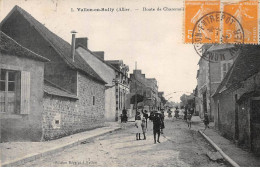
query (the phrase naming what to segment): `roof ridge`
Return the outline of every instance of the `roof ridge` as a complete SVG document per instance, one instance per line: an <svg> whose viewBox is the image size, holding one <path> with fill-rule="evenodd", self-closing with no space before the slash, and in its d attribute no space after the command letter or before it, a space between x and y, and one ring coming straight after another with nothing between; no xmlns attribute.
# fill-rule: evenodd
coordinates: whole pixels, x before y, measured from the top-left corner
<svg viewBox="0 0 260 170"><path fill-rule="evenodd" d="M84 74L88 76L94 80L99 82L103 84L107 84L106 83L90 66L75 50L75 59L76 60L72 61L72 57L68 56L70 55L71 45L66 41L51 31L41 23L37 20L30 14L26 11L20 7L16 5L8 15L1 23L1 26L5 21L14 11L18 11L30 24L34 26L34 27L41 36L42 38L46 40L59 55L64 62L70 67L73 69L76 69L83 72Z"/></svg>

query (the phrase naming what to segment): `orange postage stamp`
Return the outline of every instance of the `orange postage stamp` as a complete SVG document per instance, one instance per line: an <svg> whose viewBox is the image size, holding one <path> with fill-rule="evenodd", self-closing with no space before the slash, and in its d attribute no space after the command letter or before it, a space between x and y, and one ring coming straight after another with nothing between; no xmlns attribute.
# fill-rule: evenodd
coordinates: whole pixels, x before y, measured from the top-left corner
<svg viewBox="0 0 260 170"><path fill-rule="evenodd" d="M258 33L259 35L258 26L258 0L238 1L223 0L215 1L217 0L207 1L185 0L185 20L184 27L185 34L184 43L203 44L254 44L258 43Z"/></svg>
<svg viewBox="0 0 260 170"><path fill-rule="evenodd" d="M248 1L230 2L223 3L223 11L235 17L241 25L243 29L244 35L244 43L247 44L257 44L258 42L258 1L254 0L252 0ZM227 30L228 28L227 26L223 25L223 31L234 31L232 30Z"/></svg>
<svg viewBox="0 0 260 170"><path fill-rule="evenodd" d="M185 3L185 21L184 25L185 37L185 43L192 43L192 36L194 28L198 20L199 20L205 15L214 11L220 11L220 0L210 1L201 0L203 1L186 0Z"/></svg>

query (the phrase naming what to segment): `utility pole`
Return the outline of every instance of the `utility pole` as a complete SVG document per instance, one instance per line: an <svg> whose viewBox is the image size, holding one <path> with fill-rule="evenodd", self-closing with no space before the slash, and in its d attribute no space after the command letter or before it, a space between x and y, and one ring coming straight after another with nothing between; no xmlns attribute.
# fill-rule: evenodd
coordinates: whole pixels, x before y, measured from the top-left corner
<svg viewBox="0 0 260 170"><path fill-rule="evenodd" d="M136 115L137 113L137 87L136 80L137 82L136 78L136 74L134 74L135 86L135 105L136 109L135 107L136 111ZM137 62L135 62L135 70L137 70Z"/></svg>

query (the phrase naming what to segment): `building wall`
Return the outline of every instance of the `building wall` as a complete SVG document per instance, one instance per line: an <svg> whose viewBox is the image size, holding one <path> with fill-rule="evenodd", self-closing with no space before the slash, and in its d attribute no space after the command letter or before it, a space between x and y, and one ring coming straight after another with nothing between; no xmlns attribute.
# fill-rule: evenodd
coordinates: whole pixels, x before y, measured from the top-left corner
<svg viewBox="0 0 260 170"><path fill-rule="evenodd" d="M44 77L50 81L71 92L76 94L77 86L77 79L76 72L68 67L66 63L59 56L59 55L51 46L38 32L35 28L31 26L31 24L20 15L13 15L2 25L1 30L20 44L38 54L43 56L52 61L45 64Z"/></svg>
<svg viewBox="0 0 260 170"><path fill-rule="evenodd" d="M216 118L215 120L216 126L222 134L225 137L229 139L235 139L235 107L236 103L235 98L236 94L238 99L245 93L253 91L258 87L259 89L260 85L260 73L256 73L258 74L252 76L243 82L242 81L243 86L233 91L225 91L218 95L214 97L214 110L213 110ZM248 148L250 147L250 117L251 107L250 98L249 98L245 100L240 104L238 104L238 124L239 138L237 139L240 146ZM219 115L218 112L218 108L217 104L219 101Z"/></svg>
<svg viewBox="0 0 260 170"><path fill-rule="evenodd" d="M78 73L78 100L55 96L47 95L47 93L44 97L44 109L43 118L44 140L48 140L57 138L69 135L75 133L98 127L104 126L105 116L104 117L105 107L105 86L95 82L90 79L84 75ZM93 105L93 96L95 96L95 105ZM59 123L55 124L58 119Z"/></svg>
<svg viewBox="0 0 260 170"><path fill-rule="evenodd" d="M104 81L108 83L109 84L106 84L107 87L105 93L105 119L108 121L115 121L116 117L116 96L115 87L111 87L111 86L115 86L115 82L116 74L115 70L106 64L88 51L82 48L83 47L79 47L78 46L77 51L82 57Z"/></svg>
<svg viewBox="0 0 260 170"><path fill-rule="evenodd" d="M12 141L40 141L42 136L42 128L41 115L43 111L43 84L44 64L41 62L33 60L27 58L23 58L19 57L2 54L0 52L0 68L12 70L25 71L30 72L30 112L27 114L20 114L19 112L15 114L0 114L1 136L1 142Z"/></svg>
<svg viewBox="0 0 260 170"><path fill-rule="evenodd" d="M105 117L106 121L115 121L116 119L116 98L115 93L116 95L116 89L115 91L116 87L114 86L110 88L107 88L105 91Z"/></svg>

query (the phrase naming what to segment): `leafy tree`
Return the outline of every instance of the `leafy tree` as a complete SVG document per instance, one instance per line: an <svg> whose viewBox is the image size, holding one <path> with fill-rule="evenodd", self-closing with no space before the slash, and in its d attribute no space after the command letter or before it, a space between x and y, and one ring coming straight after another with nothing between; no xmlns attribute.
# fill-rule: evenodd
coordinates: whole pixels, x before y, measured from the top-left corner
<svg viewBox="0 0 260 170"><path fill-rule="evenodd" d="M137 103L143 102L144 100L144 96L139 94L137 94L135 95L133 95L130 100L131 104L135 104L135 97L136 95L137 101Z"/></svg>

